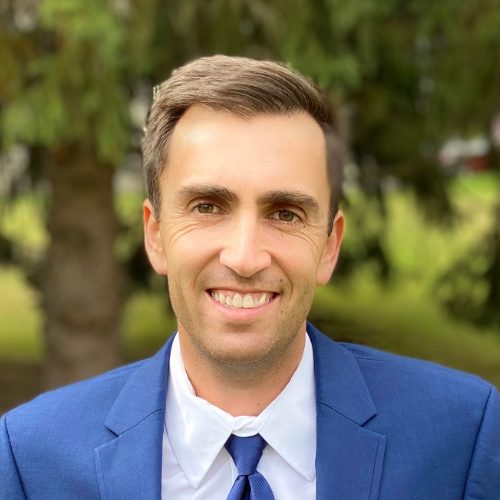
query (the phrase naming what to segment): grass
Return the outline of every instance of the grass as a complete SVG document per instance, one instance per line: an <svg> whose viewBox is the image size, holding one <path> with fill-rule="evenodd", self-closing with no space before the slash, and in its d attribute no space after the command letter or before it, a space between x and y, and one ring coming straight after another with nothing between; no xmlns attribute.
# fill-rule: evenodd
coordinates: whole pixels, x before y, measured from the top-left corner
<svg viewBox="0 0 500 500"><path fill-rule="evenodd" d="M177 326L175 317L167 311L166 302L165 297L158 294L150 293L142 293L134 295L125 308L123 322L123 341L125 356L129 359L140 359L150 356L160 348L171 334L176 330Z"/></svg>
<svg viewBox="0 0 500 500"><path fill-rule="evenodd" d="M23 361L40 361L43 356L43 344L40 332L42 327L42 316L39 309L37 294L25 282L20 271L11 267L2 267L0 271L0 360Z"/></svg>

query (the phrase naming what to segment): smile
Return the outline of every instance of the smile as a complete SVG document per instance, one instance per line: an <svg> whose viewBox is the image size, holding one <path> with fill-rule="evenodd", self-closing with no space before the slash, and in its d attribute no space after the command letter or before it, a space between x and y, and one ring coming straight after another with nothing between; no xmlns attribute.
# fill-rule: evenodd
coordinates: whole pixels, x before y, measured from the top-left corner
<svg viewBox="0 0 500 500"><path fill-rule="evenodd" d="M230 308L241 309L253 309L266 304L274 298L277 294L270 292L265 292L239 293L235 291L222 289L213 289L208 291L214 300Z"/></svg>

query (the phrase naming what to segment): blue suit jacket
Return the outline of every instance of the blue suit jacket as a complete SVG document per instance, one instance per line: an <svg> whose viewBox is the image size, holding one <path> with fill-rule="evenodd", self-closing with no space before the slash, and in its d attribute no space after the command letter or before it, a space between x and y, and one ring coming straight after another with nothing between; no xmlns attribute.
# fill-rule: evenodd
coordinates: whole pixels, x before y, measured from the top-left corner
<svg viewBox="0 0 500 500"><path fill-rule="evenodd" d="M322 500L434 500L500 500L500 400L497 391L489 384L478 378L425 362L398 357L361 346L335 343L308 324L314 352L317 407L317 499ZM0 422L0 500L98 500L161 500L161 456L169 356L172 339L153 358L121 368L99 377L47 393L7 414Z"/></svg>

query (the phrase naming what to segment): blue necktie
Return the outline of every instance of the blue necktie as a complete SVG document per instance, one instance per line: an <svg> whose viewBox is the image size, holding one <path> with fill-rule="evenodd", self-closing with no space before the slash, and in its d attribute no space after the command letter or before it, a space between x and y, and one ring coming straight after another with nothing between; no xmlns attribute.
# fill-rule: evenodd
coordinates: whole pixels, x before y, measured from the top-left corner
<svg viewBox="0 0 500 500"><path fill-rule="evenodd" d="M264 449L268 443L258 434L250 437L239 437L232 434L226 442L225 447L233 459L239 474L226 500L275 500L271 488L266 480L256 469Z"/></svg>

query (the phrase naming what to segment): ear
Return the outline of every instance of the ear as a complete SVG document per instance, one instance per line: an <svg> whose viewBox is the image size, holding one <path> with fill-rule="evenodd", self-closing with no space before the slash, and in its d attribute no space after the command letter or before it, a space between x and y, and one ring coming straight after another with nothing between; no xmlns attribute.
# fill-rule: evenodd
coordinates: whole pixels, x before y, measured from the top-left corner
<svg viewBox="0 0 500 500"><path fill-rule="evenodd" d="M345 221L343 213L339 210L335 217L331 234L328 236L325 247L323 251L317 273L317 286L325 285L330 279L336 265L344 232L344 223Z"/></svg>
<svg viewBox="0 0 500 500"><path fill-rule="evenodd" d="M163 241L161 236L159 223L156 220L153 208L149 199L146 199L143 204L144 228L144 232L145 248L152 266L157 273L160 274L167 275L167 261Z"/></svg>

